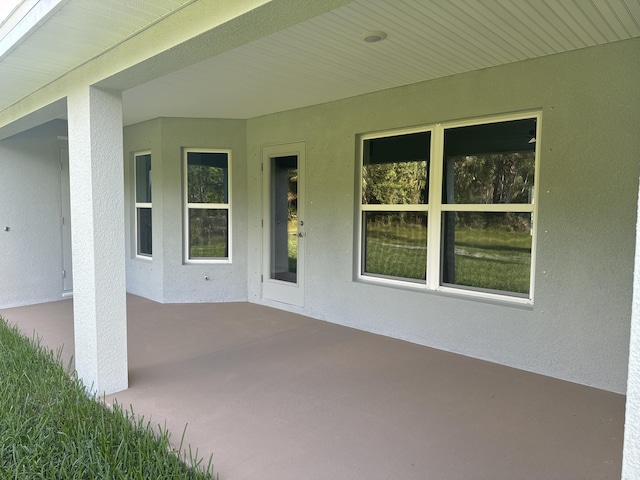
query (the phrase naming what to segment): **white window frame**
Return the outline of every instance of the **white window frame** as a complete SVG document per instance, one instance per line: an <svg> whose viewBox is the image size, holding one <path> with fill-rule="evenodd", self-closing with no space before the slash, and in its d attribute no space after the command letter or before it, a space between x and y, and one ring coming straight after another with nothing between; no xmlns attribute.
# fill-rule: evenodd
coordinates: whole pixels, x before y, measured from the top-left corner
<svg viewBox="0 0 640 480"><path fill-rule="evenodd" d="M228 264L232 263L232 184L232 151L229 149L193 148L183 148L183 202L184 206L183 215L183 222L184 264ZM223 153L227 155L227 197L228 203L188 203L188 153ZM209 258L201 257L190 258L189 231L189 211L192 209L206 209L227 210L227 239L228 257L213 257Z"/></svg>
<svg viewBox="0 0 640 480"><path fill-rule="evenodd" d="M358 189L356 198L360 199L358 207L359 212L356 233L358 237L357 243L356 279L360 281L425 291L429 291L516 304L532 305L534 297L537 233L537 204L539 180L542 111L523 112L432 124L419 127L396 129L360 135L359 142L359 178L357 184ZM527 204L446 204L442 202L442 186L444 171L444 133L447 129L527 119L536 119L536 140L534 173L535 177L532 202ZM508 292L496 293L441 284L442 218L442 213L450 211L505 212L528 213L532 214L532 237L529 293L527 297L512 295ZM429 192L428 205L370 205L362 204L362 175L364 144L366 140L403 135L421 132L431 132L431 140L429 174ZM426 281L386 277L363 273L363 213L367 211L418 211L427 213L427 254Z"/></svg>
<svg viewBox="0 0 640 480"><path fill-rule="evenodd" d="M135 257L139 259L148 260L152 260L153 254L140 253L139 236L139 210L145 208L151 209L152 215L153 213L152 202L137 202L137 161L138 157L149 155L152 163L151 150L146 151L136 152L133 155L133 189L134 211L134 237ZM151 191L151 198L153 198L152 185L151 178L149 178L149 183ZM152 175L152 169L151 167L149 174ZM152 233L153 231L153 225L152 227Z"/></svg>

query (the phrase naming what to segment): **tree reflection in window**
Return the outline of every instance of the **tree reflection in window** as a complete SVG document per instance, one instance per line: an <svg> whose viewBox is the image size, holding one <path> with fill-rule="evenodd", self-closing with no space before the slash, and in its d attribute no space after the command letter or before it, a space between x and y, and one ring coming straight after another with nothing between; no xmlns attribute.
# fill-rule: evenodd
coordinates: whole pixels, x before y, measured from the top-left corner
<svg viewBox="0 0 640 480"><path fill-rule="evenodd" d="M229 257L229 156L229 152L193 151L187 151L186 167L187 173L186 191L188 213L187 217L188 227L187 231L188 251L188 259L224 259Z"/></svg>

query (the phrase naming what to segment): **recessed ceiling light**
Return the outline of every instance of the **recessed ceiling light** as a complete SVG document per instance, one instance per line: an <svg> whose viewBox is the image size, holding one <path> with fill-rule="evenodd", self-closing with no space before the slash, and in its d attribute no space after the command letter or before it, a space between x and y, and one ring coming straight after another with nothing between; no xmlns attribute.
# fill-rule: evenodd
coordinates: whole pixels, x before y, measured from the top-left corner
<svg viewBox="0 0 640 480"><path fill-rule="evenodd" d="M385 32L379 31L370 31L365 33L362 38L365 42L370 43L375 43L383 40L386 39L387 35Z"/></svg>

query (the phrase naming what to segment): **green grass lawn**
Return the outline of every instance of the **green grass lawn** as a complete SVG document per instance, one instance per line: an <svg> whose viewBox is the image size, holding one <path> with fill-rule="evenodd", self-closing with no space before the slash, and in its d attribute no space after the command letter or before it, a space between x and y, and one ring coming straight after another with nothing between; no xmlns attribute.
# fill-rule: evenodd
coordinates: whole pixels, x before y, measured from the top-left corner
<svg viewBox="0 0 640 480"><path fill-rule="evenodd" d="M529 292L531 252L531 235L527 232L515 232L497 228L474 229L466 228L457 228L455 234L454 256L455 281L450 283L457 285L525 294ZM406 224L405 225L369 226L365 248L366 256L366 273L417 280L424 280L426 276L427 232L425 226Z"/></svg>
<svg viewBox="0 0 640 480"><path fill-rule="evenodd" d="M183 479L202 480L214 478L210 461L206 469L196 455L183 459L177 454L183 448L171 446L169 433L158 425L154 425L115 405L110 409L90 396L80 381L66 371L60 363L60 356L42 347L36 342L21 335L15 327L9 325L0 317L0 479L140 479Z"/></svg>
<svg viewBox="0 0 640 480"><path fill-rule="evenodd" d="M392 225L386 226L382 225L368 226L366 247L366 272L369 273L395 277L422 280L426 279L427 235L427 230L424 226L418 225L405 224L405 225Z"/></svg>
<svg viewBox="0 0 640 480"><path fill-rule="evenodd" d="M192 245L189 250L190 252L190 258L225 258L227 255L227 249L226 240L211 244L199 245Z"/></svg>
<svg viewBox="0 0 640 480"><path fill-rule="evenodd" d="M292 227L290 223L288 230L288 260L289 272L297 273L298 243L297 228L297 224Z"/></svg>
<svg viewBox="0 0 640 480"><path fill-rule="evenodd" d="M456 232L455 261L455 284L518 293L528 293L530 285L531 239L529 232L512 232L497 228L480 229L458 228Z"/></svg>

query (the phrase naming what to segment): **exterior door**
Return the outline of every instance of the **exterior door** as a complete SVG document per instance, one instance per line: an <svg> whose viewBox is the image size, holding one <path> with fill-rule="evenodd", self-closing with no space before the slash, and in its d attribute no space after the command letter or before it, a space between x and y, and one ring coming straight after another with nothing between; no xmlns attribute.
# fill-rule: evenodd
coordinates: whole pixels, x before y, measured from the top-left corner
<svg viewBox="0 0 640 480"><path fill-rule="evenodd" d="M263 258L262 291L263 298L298 306L304 306L304 255L305 233L304 208L304 173L305 143L301 143L264 147L263 152L264 209L263 214Z"/></svg>
<svg viewBox="0 0 640 480"><path fill-rule="evenodd" d="M63 280L63 295L71 294L73 289L72 266L71 233L70 203L69 166L69 153L67 147L60 147L59 152L61 167L61 184L62 234L62 258L63 270L62 274Z"/></svg>

